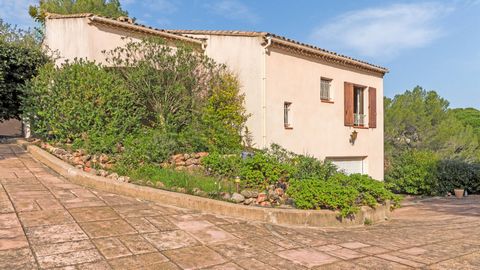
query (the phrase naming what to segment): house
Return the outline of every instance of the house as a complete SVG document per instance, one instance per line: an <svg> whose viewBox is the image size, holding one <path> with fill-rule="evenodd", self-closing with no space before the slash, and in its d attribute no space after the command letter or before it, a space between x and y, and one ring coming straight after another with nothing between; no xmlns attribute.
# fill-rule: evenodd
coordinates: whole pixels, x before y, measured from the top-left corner
<svg viewBox="0 0 480 270"><path fill-rule="evenodd" d="M59 61L80 57L103 62L105 58L101 51L113 49L124 44L122 37L126 36L138 39L146 35L156 35L172 41L183 41L198 47L218 62L225 64L238 75L246 100L246 109L252 115L247 123L256 147L260 148L276 143L292 151L329 160L348 173L359 173L368 174L377 179L382 180L384 175L383 116L383 77L389 71L385 68L266 32L229 31L173 30L155 29L133 23L128 18L110 19L88 14L75 15L49 15L46 21L45 46L60 53Z"/></svg>

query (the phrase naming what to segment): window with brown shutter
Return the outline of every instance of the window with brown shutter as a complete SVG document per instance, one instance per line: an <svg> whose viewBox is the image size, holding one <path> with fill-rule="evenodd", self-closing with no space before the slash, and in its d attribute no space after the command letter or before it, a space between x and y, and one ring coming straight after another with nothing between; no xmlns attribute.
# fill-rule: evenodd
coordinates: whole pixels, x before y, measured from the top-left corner
<svg viewBox="0 0 480 270"><path fill-rule="evenodd" d="M347 126L353 126L354 124L354 85L351 83L345 82L344 85L344 125Z"/></svg>
<svg viewBox="0 0 480 270"><path fill-rule="evenodd" d="M369 128L376 128L377 126L377 117L376 98L376 88L370 87L368 92L369 96Z"/></svg>

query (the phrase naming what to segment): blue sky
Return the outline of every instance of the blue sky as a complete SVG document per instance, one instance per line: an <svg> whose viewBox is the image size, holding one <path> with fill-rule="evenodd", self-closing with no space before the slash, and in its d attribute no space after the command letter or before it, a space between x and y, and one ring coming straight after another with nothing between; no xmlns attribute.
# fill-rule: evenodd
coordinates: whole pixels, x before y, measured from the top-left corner
<svg viewBox="0 0 480 270"><path fill-rule="evenodd" d="M480 0L422 1L350 0L156 0L121 0L124 8L141 23L160 28L197 29L224 29L268 31L387 67L391 72L385 76L385 94L390 97L419 85L427 89L436 91L451 102L451 107L480 107ZM37 2L33 0L0 0L0 17L10 23L25 27L35 26L34 22L28 17L27 11L28 5Z"/></svg>

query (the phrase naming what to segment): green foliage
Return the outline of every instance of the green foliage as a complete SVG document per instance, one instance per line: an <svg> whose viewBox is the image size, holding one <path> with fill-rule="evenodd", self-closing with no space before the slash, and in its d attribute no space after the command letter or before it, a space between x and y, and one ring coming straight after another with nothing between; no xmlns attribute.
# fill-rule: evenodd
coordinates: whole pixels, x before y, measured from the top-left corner
<svg viewBox="0 0 480 270"><path fill-rule="evenodd" d="M352 175L348 176L340 173L338 173L327 179L301 179L303 180L292 179L287 193L294 199L296 207L302 209L322 209L339 210L342 217L346 217L357 212L360 206L365 205L375 207L378 203L382 203L388 200L398 201L398 197L386 189L383 183L364 175Z"/></svg>
<svg viewBox="0 0 480 270"><path fill-rule="evenodd" d="M128 88L141 102L147 108L148 116L145 125L171 133L177 134L183 145L197 151L218 151L224 153L240 149L241 143L241 132L247 117L243 106L244 98L239 92L239 84L235 77L226 71L225 67L215 64L212 60L193 48L189 47L184 44L177 44L175 50L162 40L150 38L140 42L129 41L124 47L118 48L108 53L108 61L116 67L115 71L123 78Z"/></svg>
<svg viewBox="0 0 480 270"><path fill-rule="evenodd" d="M322 161L313 157L306 156L302 155L298 155L291 161L293 162L292 166L294 169L291 175L291 178L298 179L327 179L336 173L338 168L330 162L326 161Z"/></svg>
<svg viewBox="0 0 480 270"><path fill-rule="evenodd" d="M231 152L233 150L239 150L241 147L242 137L241 133L245 126L245 123L248 117L244 105L244 95L240 93L240 86L236 77L229 73L223 72L213 84L211 88L211 92L206 105L203 110L202 115L202 126L207 145L210 151L225 153Z"/></svg>
<svg viewBox="0 0 480 270"><path fill-rule="evenodd" d="M214 152L207 156L202 159L202 165L207 168L210 173L217 176L229 179L233 179L240 175L240 170L242 162L240 155L234 154L228 155L224 155Z"/></svg>
<svg viewBox="0 0 480 270"><path fill-rule="evenodd" d="M437 156L431 151L410 150L404 152L399 156L394 159L391 169L387 173L385 179L386 184L395 192L399 193L416 194L416 195L423 194L429 195L435 193L436 189L435 171L438 160Z"/></svg>
<svg viewBox="0 0 480 270"><path fill-rule="evenodd" d="M472 108L462 108L464 109L457 108L459 109L454 109L450 110L450 112L453 116L459 120L465 125L470 126L473 128L474 132L480 140L480 110L479 110Z"/></svg>
<svg viewBox="0 0 480 270"><path fill-rule="evenodd" d="M469 193L476 193L480 192L480 164L474 164L470 163L460 160L443 160L438 163L436 174L438 184L438 188L437 192L440 194L445 194L448 192L453 192L453 189L458 188L462 188L467 189Z"/></svg>
<svg viewBox="0 0 480 270"><path fill-rule="evenodd" d="M478 160L479 141L471 127L466 126L451 113L448 108L449 102L437 95L436 91L426 91L420 87L416 87L411 91L407 91L403 94L395 96L393 100L385 98L385 148L387 161L387 165L398 155L405 151L412 149L435 151L441 158L454 157L469 160Z"/></svg>
<svg viewBox="0 0 480 270"><path fill-rule="evenodd" d="M129 175L133 180L145 182L150 181L154 183L161 182L168 189L172 189L173 187L184 188L189 193L193 193L194 189L199 189L207 193L211 196L215 196L222 192L230 192L234 186L231 183L219 181L218 179L206 176L160 168L159 166L151 164L146 164L131 170L127 170L124 168L117 168Z"/></svg>
<svg viewBox="0 0 480 270"><path fill-rule="evenodd" d="M106 17L115 18L122 16L128 16L128 12L122 9L119 0L40 0L38 6L29 6L29 15L38 22L44 23L47 13L65 14L88 13L93 13L97 15L101 15Z"/></svg>
<svg viewBox="0 0 480 270"><path fill-rule="evenodd" d="M21 101L24 94L23 91L26 82L37 74L37 69L48 61L48 59L41 49L39 44L31 32L20 30L5 23L0 18L0 122L13 118L19 119L21 112Z"/></svg>
<svg viewBox="0 0 480 270"><path fill-rule="evenodd" d="M121 78L112 73L108 72L101 67L91 62L77 61L73 63L68 63L57 69L52 63L40 69L38 77L34 78L27 89L27 93L24 105L25 116L30 121L33 132L40 137L51 139L56 141L73 142L78 146L82 146L93 152L111 153L116 151L118 145L129 134L137 130L145 114L143 109L137 101L135 95L126 88Z"/></svg>
<svg viewBox="0 0 480 270"><path fill-rule="evenodd" d="M160 130L144 128L137 133L128 135L123 142L124 150L121 154L119 162L127 167L135 167L139 164L160 163L168 159L173 153L181 151L178 141L173 134L169 134Z"/></svg>
<svg viewBox="0 0 480 270"><path fill-rule="evenodd" d="M288 163L284 163L280 162L273 156L268 154L263 151L257 151L252 155L245 158L241 164L240 172L240 176L246 186L255 188L260 187L266 188L269 185L276 184L280 180L287 180L289 176L289 172L291 171L291 167Z"/></svg>

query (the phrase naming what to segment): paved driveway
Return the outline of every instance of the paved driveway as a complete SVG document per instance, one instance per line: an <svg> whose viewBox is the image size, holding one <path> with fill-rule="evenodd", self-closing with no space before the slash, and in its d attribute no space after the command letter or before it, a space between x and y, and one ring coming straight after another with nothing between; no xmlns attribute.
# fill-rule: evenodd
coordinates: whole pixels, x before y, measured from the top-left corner
<svg viewBox="0 0 480 270"><path fill-rule="evenodd" d="M72 184L37 162L15 145L0 144L0 269L237 269L397 269L420 268L443 269L480 269L480 198L472 196L464 200L442 199L413 203L396 211L393 219L386 223L365 227L342 229L297 229L243 221L226 217L215 216L88 189Z"/></svg>

